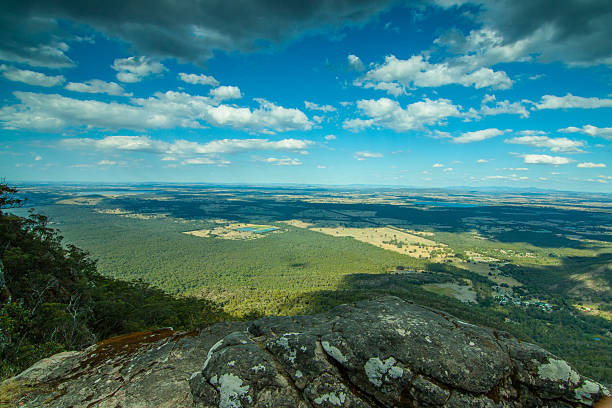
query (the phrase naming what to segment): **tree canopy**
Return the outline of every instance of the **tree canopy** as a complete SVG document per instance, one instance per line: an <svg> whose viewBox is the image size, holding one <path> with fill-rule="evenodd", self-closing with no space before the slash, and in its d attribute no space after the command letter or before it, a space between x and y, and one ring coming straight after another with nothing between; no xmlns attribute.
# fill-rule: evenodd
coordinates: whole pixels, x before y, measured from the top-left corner
<svg viewBox="0 0 612 408"><path fill-rule="evenodd" d="M141 281L125 282L102 276L98 273L95 261L84 251L73 245L64 245L58 231L49 227L47 217L32 211L27 218L2 211L19 205L23 202L17 195L17 190L5 184L0 184L0 361L0 379L15 374L40 359L60 351L80 349L107 337L130 332L170 326L176 329L193 329L209 323L229 318L211 301L189 297L174 297Z"/></svg>

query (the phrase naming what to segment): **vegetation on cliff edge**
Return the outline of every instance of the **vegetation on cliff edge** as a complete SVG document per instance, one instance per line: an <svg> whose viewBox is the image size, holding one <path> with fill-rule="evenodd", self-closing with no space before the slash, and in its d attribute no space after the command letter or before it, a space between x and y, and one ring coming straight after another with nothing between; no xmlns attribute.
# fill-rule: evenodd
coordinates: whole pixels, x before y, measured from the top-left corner
<svg viewBox="0 0 612 408"><path fill-rule="evenodd" d="M16 196L17 190L0 183L0 362L0 379L16 374L38 360L64 350L81 349L102 339L115 335L158 327L170 326L176 329L191 329L228 318L217 305L210 301L191 297L174 297L141 281L127 282L101 276L97 271L95 263L87 253L73 245L64 245L58 231L49 227L47 217L32 211L28 217L19 217L1 210L21 205L21 201Z"/></svg>

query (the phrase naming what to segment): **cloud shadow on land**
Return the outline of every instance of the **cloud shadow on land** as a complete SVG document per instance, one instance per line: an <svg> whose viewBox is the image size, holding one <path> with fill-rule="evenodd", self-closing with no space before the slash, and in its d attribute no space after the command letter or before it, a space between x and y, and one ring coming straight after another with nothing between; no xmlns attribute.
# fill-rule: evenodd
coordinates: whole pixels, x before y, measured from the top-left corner
<svg viewBox="0 0 612 408"><path fill-rule="evenodd" d="M290 314L309 314L323 312L342 304L389 295L397 296L405 300L446 313L471 323L509 332L521 340L537 344L569 362L583 374L607 384L612 384L612 322L603 318L580 313L571 305L581 299L588 299L606 304L612 303L612 276L608 268L612 260L612 254L604 254L594 257L576 257L564 258L560 266L551 266L511 272L511 276L521 279L535 299L544 299L554 304L553 311L548 312L534 306L501 306L491 296L490 287L494 284L485 277L442 264L431 264L426 272L412 272L381 274L350 274L343 277L336 290L326 290L297 294L281 306L280 310L291 310ZM422 285L435 283L458 282L467 277L472 280L480 304L467 304L453 298L433 293L424 289ZM586 285L572 277L581 268L593 279L608 283L607 290L601 290L597 287Z"/></svg>

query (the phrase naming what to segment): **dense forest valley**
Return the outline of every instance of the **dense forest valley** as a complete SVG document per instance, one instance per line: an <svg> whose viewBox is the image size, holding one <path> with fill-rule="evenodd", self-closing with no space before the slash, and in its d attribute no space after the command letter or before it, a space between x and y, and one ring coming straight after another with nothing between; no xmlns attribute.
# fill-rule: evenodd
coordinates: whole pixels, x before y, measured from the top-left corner
<svg viewBox="0 0 612 408"><path fill-rule="evenodd" d="M12 375L36 360L62 350L80 348L113 335L167 326L191 331L214 321L321 312L342 303L390 294L450 313L464 320L508 331L522 340L538 344L574 364L583 374L612 385L612 196L604 194L499 191L289 187L256 187L146 184L142 185L18 185L18 192L3 184L0 246L4 286L0 316L1 377Z"/></svg>

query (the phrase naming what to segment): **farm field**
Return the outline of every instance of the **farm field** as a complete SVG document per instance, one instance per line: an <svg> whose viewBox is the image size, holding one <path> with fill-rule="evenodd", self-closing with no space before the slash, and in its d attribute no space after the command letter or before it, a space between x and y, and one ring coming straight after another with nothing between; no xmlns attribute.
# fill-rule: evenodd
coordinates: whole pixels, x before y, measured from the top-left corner
<svg viewBox="0 0 612 408"><path fill-rule="evenodd" d="M20 186L28 200L28 207L16 210L24 215L31 206L50 217L51 226L59 228L66 241L88 250L97 261L99 270L105 275L125 280L141 280L176 295L193 295L217 302L228 313L240 319L264 315L287 315L322 311L342 303L390 293L456 315L464 320L500 328L566 357L586 373L603 381L612 381L612 277L610 271L612 263L612 198L605 195L581 196L580 206L573 193L555 195L554 200L536 194L441 191L397 189L390 190L157 185L81 186L46 186Z"/></svg>

